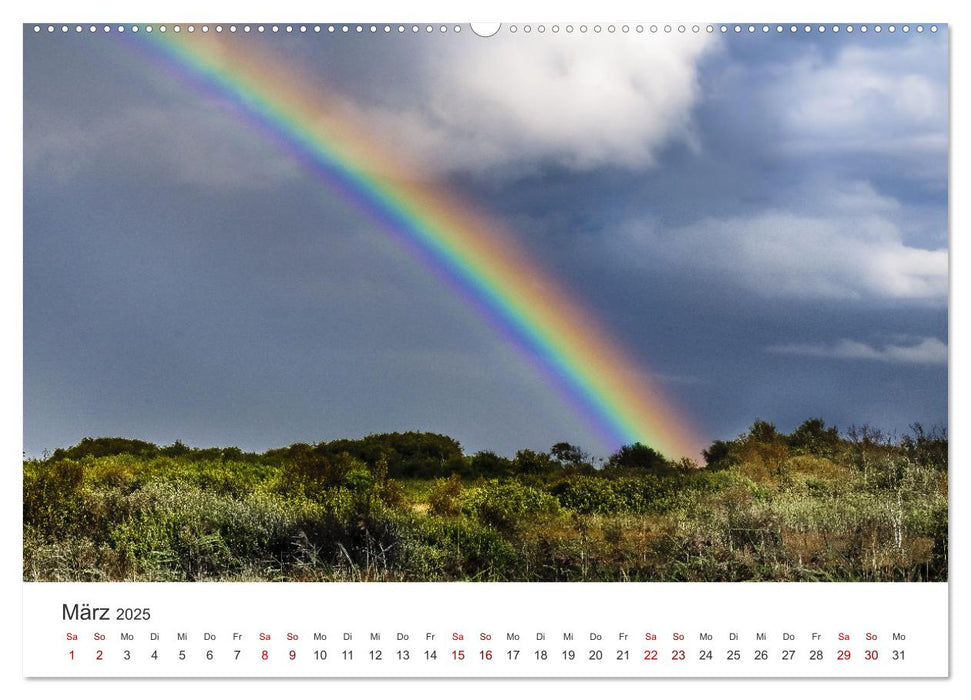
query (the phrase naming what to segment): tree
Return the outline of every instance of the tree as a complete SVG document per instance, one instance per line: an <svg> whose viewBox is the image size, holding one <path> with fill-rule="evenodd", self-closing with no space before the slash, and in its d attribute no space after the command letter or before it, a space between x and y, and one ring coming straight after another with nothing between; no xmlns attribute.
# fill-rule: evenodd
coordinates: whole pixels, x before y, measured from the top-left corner
<svg viewBox="0 0 971 700"><path fill-rule="evenodd" d="M819 418L811 418L803 422L788 438L788 445L799 451L822 457L832 457L839 447L840 439L836 426L827 428L824 421Z"/></svg>
<svg viewBox="0 0 971 700"><path fill-rule="evenodd" d="M222 449L222 458L226 461L241 461L244 457L243 451L237 447L227 447Z"/></svg>
<svg viewBox="0 0 971 700"><path fill-rule="evenodd" d="M758 419L757 419L750 429L747 437L755 442L766 443L771 443L776 441L781 437L778 432L774 424Z"/></svg>
<svg viewBox="0 0 971 700"><path fill-rule="evenodd" d="M527 449L518 451L513 461L513 465L517 473L524 474L538 474L550 472L561 466L556 462L547 453L540 453Z"/></svg>
<svg viewBox="0 0 971 700"><path fill-rule="evenodd" d="M187 455L192 451L190 447L186 446L181 440L177 439L173 444L162 448L161 450L162 454L171 457L182 457Z"/></svg>
<svg viewBox="0 0 971 700"><path fill-rule="evenodd" d="M761 420L756 420L753 424L748 433L739 439L739 456L742 462L759 462L767 473L781 474L789 453L789 449L784 435L779 433L774 424Z"/></svg>
<svg viewBox="0 0 971 700"><path fill-rule="evenodd" d="M653 472L662 472L667 470L668 463L664 456L652 448L639 442L623 446L608 459L606 468L617 469L634 469Z"/></svg>
<svg viewBox="0 0 971 700"><path fill-rule="evenodd" d="M881 431L865 424L861 426L851 425L847 431L847 436L853 447L854 460L858 469L864 473L864 484L868 482L871 469L877 460L886 453L885 444L887 440Z"/></svg>
<svg viewBox="0 0 971 700"><path fill-rule="evenodd" d="M509 476L512 470L511 468L512 464L510 460L502 457L491 451L480 451L471 458L471 470L474 475L490 478Z"/></svg>
<svg viewBox="0 0 971 700"><path fill-rule="evenodd" d="M711 469L723 469L731 467L738 462L737 456L733 452L734 441L729 441L715 440L708 449L703 450L702 454L705 460L706 466Z"/></svg>
<svg viewBox="0 0 971 700"><path fill-rule="evenodd" d="M155 444L135 439L112 437L104 437L94 438L86 437L76 445L67 449L57 448L51 456L54 460L67 459L79 460L86 456L96 457L102 457L126 454L142 457L151 458L159 454L159 447ZM178 446L182 444L177 441Z"/></svg>
<svg viewBox="0 0 971 700"><path fill-rule="evenodd" d="M553 458L563 464L573 466L578 466L588 464L590 456L578 446L573 445L567 442L559 442L551 447L550 452Z"/></svg>
<svg viewBox="0 0 971 700"><path fill-rule="evenodd" d="M946 429L935 425L929 430L925 430L921 423L915 423L910 426L912 434L904 437L901 444L911 461L923 467L933 467L941 469L946 469L948 462L948 439Z"/></svg>

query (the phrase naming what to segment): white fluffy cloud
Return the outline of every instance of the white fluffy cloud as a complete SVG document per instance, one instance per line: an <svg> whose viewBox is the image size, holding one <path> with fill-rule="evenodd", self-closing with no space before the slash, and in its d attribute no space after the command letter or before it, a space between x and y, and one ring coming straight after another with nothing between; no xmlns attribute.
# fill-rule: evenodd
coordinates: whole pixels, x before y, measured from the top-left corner
<svg viewBox="0 0 971 700"><path fill-rule="evenodd" d="M697 275L711 275L768 297L782 296L802 298L919 300L937 302L946 300L948 281L948 253L946 249L930 250L906 245L896 220L899 207L893 199L878 195L867 183L851 183L831 191L827 201L819 202L814 214L779 208L727 218L706 217L687 226L663 231L652 222L641 221L629 224L617 240L625 258L642 260L645 265L676 267Z"/></svg>
<svg viewBox="0 0 971 700"><path fill-rule="evenodd" d="M768 350L775 353L850 360L865 360L901 364L913 364L938 365L947 363L947 345L937 338L927 337L915 343L906 345L891 344L880 347L849 339L842 339L834 343L801 343L770 346Z"/></svg>
<svg viewBox="0 0 971 700"><path fill-rule="evenodd" d="M505 34L487 39L465 36L449 41L425 41L413 48L418 55L389 56L362 85L346 84L344 93L331 95L332 108L378 143L413 166L414 175L422 171L433 176L456 171L483 171L498 167L531 168L551 163L580 170L611 164L635 168L652 165L659 149L671 141L693 142L691 111L698 97L697 61L714 40L706 35L522 35ZM243 138L234 118L209 102L187 102L169 107L132 107L87 125L65 117L56 122L31 113L25 140L27 165L69 177L91 161L103 162L117 154L139 153L157 173L188 184L249 189L287 176L294 166L262 139Z"/></svg>
<svg viewBox="0 0 971 700"><path fill-rule="evenodd" d="M915 35L905 46L861 46L853 43L829 58L813 51L798 62L784 67L767 93L771 110L779 112L786 147L796 151L830 150L844 154L857 152L920 156L933 152L943 153L946 149L948 116L946 44Z"/></svg>
<svg viewBox="0 0 971 700"><path fill-rule="evenodd" d="M384 135L434 171L463 170L478 171L498 166L552 163L582 170L608 164L639 168L653 163L659 148L671 141L692 142L691 110L698 98L697 61L714 40L704 35L539 35L521 36L505 34L497 37L434 45L409 81L414 81L411 106L385 106L348 101L344 105L347 114L371 133Z"/></svg>

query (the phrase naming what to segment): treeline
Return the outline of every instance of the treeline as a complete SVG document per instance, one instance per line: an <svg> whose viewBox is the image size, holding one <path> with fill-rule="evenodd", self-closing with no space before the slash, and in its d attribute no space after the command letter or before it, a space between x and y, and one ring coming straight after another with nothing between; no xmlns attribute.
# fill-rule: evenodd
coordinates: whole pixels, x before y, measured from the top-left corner
<svg viewBox="0 0 971 700"><path fill-rule="evenodd" d="M510 459L487 451L467 456L454 438L430 433L395 433L278 448L257 455L232 448L191 448L179 442L166 446L124 438L93 438L24 464L24 576L26 580L693 580L856 580L897 581L946 580L948 558L947 433L916 425L902 438L863 426L843 431L812 418L787 435L762 420L734 440L714 441L704 452L704 465L669 459L645 444L626 445L604 460L596 460L579 447L562 441L545 452L522 450Z"/></svg>
<svg viewBox="0 0 971 700"><path fill-rule="evenodd" d="M195 462L217 461L282 466L290 464L311 473L320 473L353 459L394 479L436 479L457 475L463 478L497 478L562 472L584 474L622 470L661 475L688 472L700 467L689 458L669 459L654 449L640 443L625 445L604 460L596 460L580 447L563 441L552 446L548 453L522 449L511 459L486 450L467 456L458 441L446 435L415 431L371 435L358 439L341 439L313 444L298 443L260 453L245 452L236 447L192 448L177 440L166 447L142 440L116 437L85 438L72 447L57 449L40 461L78 460L126 454L142 458L169 457ZM938 427L927 429L917 422L902 438L867 425L850 427L843 433L820 418L809 418L789 434L779 432L773 424L758 419L747 432L730 441L716 440L702 453L706 469L723 469L753 460L778 470L788 457L803 455L853 462L864 468L884 455L901 454L922 463L946 466L949 446L945 429Z"/></svg>
<svg viewBox="0 0 971 700"><path fill-rule="evenodd" d="M903 457L921 465L946 469L948 462L948 440L946 430L938 425L926 430L921 423L911 424L909 433L899 437L867 425L849 427L842 435L836 426L827 426L822 419L814 418L805 421L790 434L780 433L772 423L757 420L746 433L731 441L715 441L703 453L707 468L719 469L746 463L758 462L779 472L790 457L804 455L854 464L864 471L881 460L895 456Z"/></svg>
<svg viewBox="0 0 971 700"><path fill-rule="evenodd" d="M552 473L565 470L572 472L591 472L595 470L595 461L581 448L565 442L557 443L547 452L520 449L513 458L503 457L492 451L482 451L467 456L458 441L445 435L423 432L402 432L370 435L360 439L342 439L314 444L298 443L260 453L245 452L236 447L192 448L179 441L165 447L141 440L115 437L85 438L72 447L56 449L42 461L79 460L88 457L98 458L125 454L143 458L170 457L195 462L223 461L255 464L296 465L310 472L322 472L349 459L357 460L396 479L431 479L456 475L465 478L497 478L528 474ZM600 465L607 469L632 468L657 473L698 467L687 459L672 463L653 448L637 443L624 446Z"/></svg>

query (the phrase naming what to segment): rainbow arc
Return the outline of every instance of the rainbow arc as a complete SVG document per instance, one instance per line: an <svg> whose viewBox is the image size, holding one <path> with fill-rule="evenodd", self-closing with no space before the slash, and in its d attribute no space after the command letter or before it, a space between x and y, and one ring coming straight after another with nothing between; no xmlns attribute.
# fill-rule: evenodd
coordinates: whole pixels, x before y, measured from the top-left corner
<svg viewBox="0 0 971 700"><path fill-rule="evenodd" d="M341 111L341 99L313 81L302 80L291 67L247 37L144 32L126 39L159 59L164 67L205 93L219 98L232 112L296 158L327 187L335 191L377 223L504 335L511 339L527 361L561 393L611 448L640 441L670 456L697 455L702 444L687 418L649 376L581 305L518 246L514 236L439 185L419 177L402 158L364 132Z"/></svg>

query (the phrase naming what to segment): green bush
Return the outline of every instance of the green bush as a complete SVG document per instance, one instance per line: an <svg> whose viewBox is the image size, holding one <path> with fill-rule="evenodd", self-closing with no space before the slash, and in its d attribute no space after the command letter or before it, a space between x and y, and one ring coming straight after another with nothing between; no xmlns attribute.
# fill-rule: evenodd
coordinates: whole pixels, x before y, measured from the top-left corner
<svg viewBox="0 0 971 700"><path fill-rule="evenodd" d="M413 548L409 569L419 575L408 577L417 580L485 580L492 581L515 580L521 575L523 560L513 544L495 529L474 520L436 517L423 520L419 527L419 545Z"/></svg>
<svg viewBox="0 0 971 700"><path fill-rule="evenodd" d="M453 475L447 479L437 479L435 485L429 496L429 510L432 515L451 516L457 515L461 512L462 482L458 475Z"/></svg>
<svg viewBox="0 0 971 700"><path fill-rule="evenodd" d="M64 527L71 522L77 510L79 495L84 479L84 469L77 461L69 459L60 459L55 461L32 463L24 466L23 489L23 513L24 523L36 525L43 528L56 530Z"/></svg>
<svg viewBox="0 0 971 700"><path fill-rule="evenodd" d="M603 514L613 513L625 507L625 501L614 491L613 482L597 477L579 477L569 480L561 481L553 487L552 492L563 507L584 514L598 513Z"/></svg>
<svg viewBox="0 0 971 700"><path fill-rule="evenodd" d="M502 482L494 479L485 485L469 489L463 497L462 511L483 523L504 531L514 531L527 521L553 516L560 512L559 502L550 494L532 487L525 486L516 481Z"/></svg>

